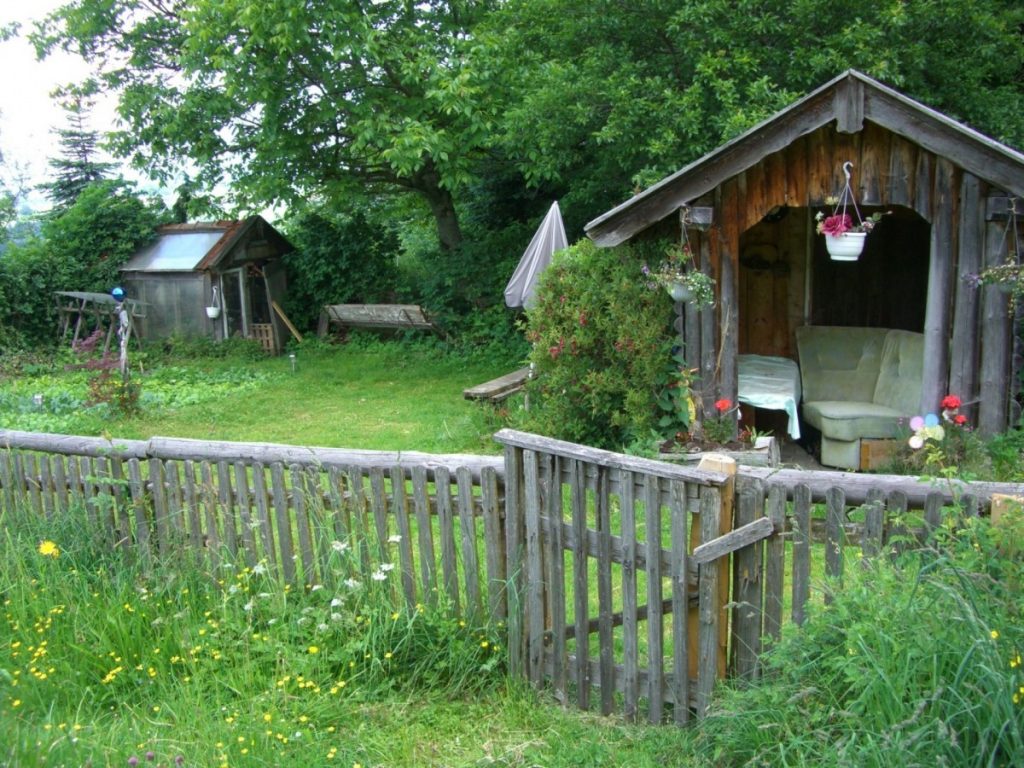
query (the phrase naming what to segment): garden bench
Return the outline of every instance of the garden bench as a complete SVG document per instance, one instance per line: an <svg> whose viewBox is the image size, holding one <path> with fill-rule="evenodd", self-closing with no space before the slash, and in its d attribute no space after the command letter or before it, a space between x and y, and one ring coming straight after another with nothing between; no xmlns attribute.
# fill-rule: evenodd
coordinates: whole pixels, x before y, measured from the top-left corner
<svg viewBox="0 0 1024 768"><path fill-rule="evenodd" d="M329 325L333 323L343 328L363 328L379 330L399 330L406 329L438 331L439 329L422 308L416 305L382 304L369 305L357 304L325 305L321 313L318 328L318 335L322 337L327 333Z"/></svg>
<svg viewBox="0 0 1024 768"><path fill-rule="evenodd" d="M527 367L464 390L463 394L466 399L473 400L486 400L492 402L499 402L524 388L526 380L529 378L530 368Z"/></svg>

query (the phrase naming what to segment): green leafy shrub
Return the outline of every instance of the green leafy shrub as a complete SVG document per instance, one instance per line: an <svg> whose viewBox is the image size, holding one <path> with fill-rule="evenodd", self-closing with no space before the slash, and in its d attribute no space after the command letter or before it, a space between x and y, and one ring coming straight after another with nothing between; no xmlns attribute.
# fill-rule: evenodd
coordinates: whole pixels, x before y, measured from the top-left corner
<svg viewBox="0 0 1024 768"><path fill-rule="evenodd" d="M541 278L536 307L529 311L527 338L535 345L530 358L536 373L527 388L531 406L522 419L524 428L547 435L603 447L618 448L638 437L645 437L658 426L658 397L671 382L666 379L666 366L672 364L669 297L662 291L649 290L640 272L645 255L635 247L622 246L612 249L600 249L588 241L581 241L557 257Z"/></svg>

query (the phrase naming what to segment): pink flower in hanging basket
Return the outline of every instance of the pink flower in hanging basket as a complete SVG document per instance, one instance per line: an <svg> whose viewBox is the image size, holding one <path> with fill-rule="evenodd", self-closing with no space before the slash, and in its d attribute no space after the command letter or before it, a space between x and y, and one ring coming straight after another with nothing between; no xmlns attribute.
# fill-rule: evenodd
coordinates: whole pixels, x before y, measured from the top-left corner
<svg viewBox="0 0 1024 768"><path fill-rule="evenodd" d="M853 223L851 217L847 214L835 214L824 218L818 223L818 231L823 234L838 237L844 233L853 229Z"/></svg>

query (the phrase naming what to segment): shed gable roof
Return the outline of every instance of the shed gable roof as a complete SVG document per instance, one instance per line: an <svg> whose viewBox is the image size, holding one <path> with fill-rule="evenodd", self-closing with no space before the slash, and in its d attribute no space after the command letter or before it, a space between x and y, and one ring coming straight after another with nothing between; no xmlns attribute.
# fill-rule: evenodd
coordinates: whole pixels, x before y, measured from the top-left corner
<svg viewBox="0 0 1024 768"><path fill-rule="evenodd" d="M157 228L157 238L134 254L123 267L121 271L176 272L212 269L227 256L235 245L256 228L262 229L266 237L274 241L280 254L294 250L290 243L260 216L252 216L246 219L162 225Z"/></svg>
<svg viewBox="0 0 1024 768"><path fill-rule="evenodd" d="M608 246L619 244L772 154L781 151L796 139L834 121L840 133L856 133L862 129L864 120L869 120L940 156L948 158L964 169L1014 195L1024 195L1024 155L902 94L855 70L849 70L756 126L588 223L585 232L597 245Z"/></svg>

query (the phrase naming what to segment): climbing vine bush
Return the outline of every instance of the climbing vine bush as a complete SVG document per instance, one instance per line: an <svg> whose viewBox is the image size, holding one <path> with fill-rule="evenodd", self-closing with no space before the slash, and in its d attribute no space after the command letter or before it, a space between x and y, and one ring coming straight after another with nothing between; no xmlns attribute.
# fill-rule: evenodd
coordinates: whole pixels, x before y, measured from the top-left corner
<svg viewBox="0 0 1024 768"><path fill-rule="evenodd" d="M559 255L544 274L539 285L537 305L527 313L527 337L534 347L530 357L535 373L527 388L530 406L523 418L523 428L555 437L610 448L620 448L640 436L647 436L657 425L657 397L666 384L665 369L672 362L671 301L663 291L650 291L639 272L646 255L645 246L624 246L603 250L584 240Z"/></svg>

